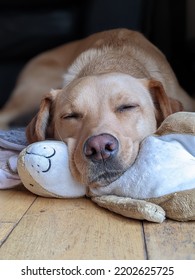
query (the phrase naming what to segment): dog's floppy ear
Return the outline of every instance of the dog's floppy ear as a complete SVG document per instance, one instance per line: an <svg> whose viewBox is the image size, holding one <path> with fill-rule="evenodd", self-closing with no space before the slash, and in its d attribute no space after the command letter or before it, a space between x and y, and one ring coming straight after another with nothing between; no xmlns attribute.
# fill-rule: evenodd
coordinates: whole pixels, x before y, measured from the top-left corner
<svg viewBox="0 0 195 280"><path fill-rule="evenodd" d="M26 129L26 136L29 143L33 143L33 142L45 140L47 138L52 138L53 134L53 129L51 124L52 116L52 110L54 105L54 101L58 93L58 90L52 90L49 94L45 95L46 96L42 99L38 113L36 115L27 126Z"/></svg>
<svg viewBox="0 0 195 280"><path fill-rule="evenodd" d="M178 112L183 110L183 106L182 106L181 102L175 99L168 97L161 82L153 80L150 80L148 86L156 109L157 123L159 124L167 117L171 114Z"/></svg>

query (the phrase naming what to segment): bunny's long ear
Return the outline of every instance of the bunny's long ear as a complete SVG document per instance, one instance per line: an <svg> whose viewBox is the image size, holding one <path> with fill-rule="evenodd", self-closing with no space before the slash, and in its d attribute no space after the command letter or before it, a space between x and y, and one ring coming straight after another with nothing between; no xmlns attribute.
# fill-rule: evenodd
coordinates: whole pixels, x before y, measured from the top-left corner
<svg viewBox="0 0 195 280"><path fill-rule="evenodd" d="M45 96L41 102L39 110L35 117L33 118L26 128L26 136L29 143L31 143L44 140L47 138L51 138L54 136L53 135L52 114L56 97L59 91L57 90L52 90L49 94L45 95Z"/></svg>

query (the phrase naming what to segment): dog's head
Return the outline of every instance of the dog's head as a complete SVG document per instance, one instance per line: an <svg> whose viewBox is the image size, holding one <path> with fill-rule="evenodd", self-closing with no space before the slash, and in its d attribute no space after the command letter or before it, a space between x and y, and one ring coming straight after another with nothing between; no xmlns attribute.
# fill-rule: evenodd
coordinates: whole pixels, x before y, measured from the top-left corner
<svg viewBox="0 0 195 280"><path fill-rule="evenodd" d="M147 136L155 132L158 125L165 118L172 113L181 110L179 102L168 98L161 83L154 81L150 81L143 79L136 79L126 74L113 73L109 74L103 74L96 76L90 76L78 79L72 82L61 90L52 90L42 101L39 112L27 127L27 137L29 142L33 142L51 138L62 140L67 144L69 155L69 163L72 174L80 183L90 186L103 186L107 185L118 178L134 161L137 155L140 142Z"/></svg>

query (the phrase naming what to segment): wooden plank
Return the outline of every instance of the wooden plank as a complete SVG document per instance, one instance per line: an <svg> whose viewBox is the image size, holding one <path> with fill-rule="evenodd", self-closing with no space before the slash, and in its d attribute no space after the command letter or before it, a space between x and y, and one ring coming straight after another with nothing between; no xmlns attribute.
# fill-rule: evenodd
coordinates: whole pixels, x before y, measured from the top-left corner
<svg viewBox="0 0 195 280"><path fill-rule="evenodd" d="M33 195L29 192L25 191L25 192L13 189L11 190L1 190L0 193L0 246L4 243L9 236L12 231L20 220L24 214L31 205L36 198L37 197Z"/></svg>
<svg viewBox="0 0 195 280"><path fill-rule="evenodd" d="M15 223L0 223L0 247L1 245L7 238L15 226Z"/></svg>
<svg viewBox="0 0 195 280"><path fill-rule="evenodd" d="M142 223L141 222L128 219L110 212L97 206L88 199L58 199L38 198L11 234L6 242L2 246L0 252L0 258L9 259L145 259L145 249L143 235Z"/></svg>
<svg viewBox="0 0 195 280"><path fill-rule="evenodd" d="M22 191L13 189L11 190L1 190L0 193L0 222L18 222L36 198L36 196L31 193L27 191Z"/></svg>
<svg viewBox="0 0 195 280"><path fill-rule="evenodd" d="M156 224L144 222L144 230L146 241L146 246L148 254L148 259L165 259L169 260L174 259L174 260L185 259L195 259L195 222L180 222L167 220L161 224Z"/></svg>

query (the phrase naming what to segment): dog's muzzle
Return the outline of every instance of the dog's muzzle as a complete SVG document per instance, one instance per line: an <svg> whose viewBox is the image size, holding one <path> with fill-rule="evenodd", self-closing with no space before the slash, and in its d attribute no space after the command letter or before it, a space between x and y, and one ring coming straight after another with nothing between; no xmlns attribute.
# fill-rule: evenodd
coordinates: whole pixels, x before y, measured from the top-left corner
<svg viewBox="0 0 195 280"><path fill-rule="evenodd" d="M109 184L118 178L124 171L119 161L118 157L119 147L119 143L117 139L113 136L105 133L93 136L92 136L85 141L83 148L83 153L89 164L88 181L90 186L105 186Z"/></svg>

